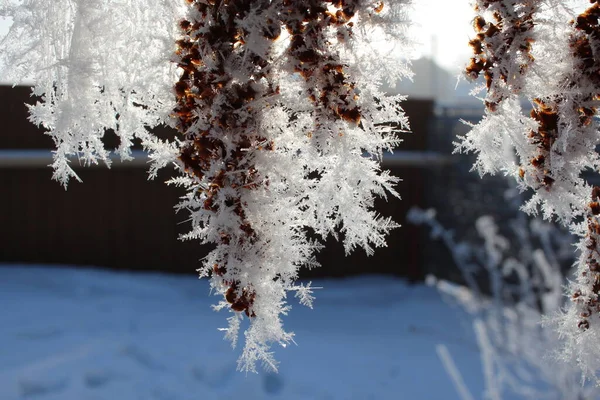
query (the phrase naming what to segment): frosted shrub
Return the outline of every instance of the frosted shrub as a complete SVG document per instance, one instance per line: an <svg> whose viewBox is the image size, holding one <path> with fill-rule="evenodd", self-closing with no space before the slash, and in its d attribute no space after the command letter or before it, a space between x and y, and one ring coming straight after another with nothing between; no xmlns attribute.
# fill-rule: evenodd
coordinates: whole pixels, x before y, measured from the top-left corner
<svg viewBox="0 0 600 400"><path fill-rule="evenodd" d="M600 91L600 27L598 21L600 6L595 0L580 14L574 13L557 0L501 1L478 0L474 3L477 13L474 23L477 36L470 42L475 54L465 72L469 80L483 74L487 83L483 86L486 113L482 121L457 143L457 151L475 151L478 157L474 168L481 173L503 173L516 179L521 190L531 189L533 194L522 208L532 214L542 213L545 218L558 220L579 237L576 279L569 283L568 293L572 300L563 314L554 320L565 341L561 357L579 363L587 377L593 377L600 368L600 306L599 299L600 289L599 246L600 224L598 220L600 188L593 186L586 178L600 166L596 147L600 142L597 110ZM505 153L506 148L512 149L517 156L516 161Z"/></svg>
<svg viewBox="0 0 600 400"><path fill-rule="evenodd" d="M276 370L277 365L270 351L271 343L288 344L294 336L284 330L280 316L289 310L285 294L294 291L302 303L311 306L311 288L294 284L300 266L316 267L314 253L322 246L307 236L313 232L318 239L340 234L347 252L361 246L369 254L385 244L384 235L396 225L373 210L375 196L395 195L396 179L378 167L383 153L401 142L389 122L399 122L402 129L409 128L399 103L403 97L384 95L379 87L409 75L408 67L397 60L405 52L404 23L405 0L375 1L363 0L323 1L269 0L243 1L157 0L149 7L147 1L89 0L3 0L0 15L13 18L13 26L4 41L2 55L9 77L17 81L26 77L34 77L33 95L40 99L31 109L31 121L44 127L55 142L54 177L66 186L70 178L78 178L69 165L71 156L88 163L110 162L101 140L106 129L114 129L120 139L119 154L128 160L133 139L139 139L151 155L151 175L159 168L172 164L179 175L169 182L188 189L177 208L189 212L192 228L184 238L217 244L199 270L201 277L210 276L213 291L224 298L215 308L231 311L226 336L235 344L243 318L249 318L239 369L254 371L257 360ZM162 123L178 129L178 136L164 142L156 138L148 130Z"/></svg>
<svg viewBox="0 0 600 400"><path fill-rule="evenodd" d="M542 324L543 316L558 312L566 299L563 294L563 267L572 261L571 241L569 235L551 224L519 215L506 223L506 237L491 216L482 216L475 221L475 227L479 237L479 241L463 241L456 239L451 231L445 228L437 221L433 210L412 209L407 217L414 223L427 225L431 230L431 236L442 241L448 248L468 287L463 287L449 282L433 280L440 291L448 295L473 315L473 327L477 338L485 381L485 394L473 397L499 400L505 398L575 400L598 398L600 391L597 387L581 385L581 372L576 364L565 364L551 358L562 343L555 330ZM459 372L452 370L450 355L444 347L439 347L438 351L463 394L462 399L471 398L468 389L460 385Z"/></svg>

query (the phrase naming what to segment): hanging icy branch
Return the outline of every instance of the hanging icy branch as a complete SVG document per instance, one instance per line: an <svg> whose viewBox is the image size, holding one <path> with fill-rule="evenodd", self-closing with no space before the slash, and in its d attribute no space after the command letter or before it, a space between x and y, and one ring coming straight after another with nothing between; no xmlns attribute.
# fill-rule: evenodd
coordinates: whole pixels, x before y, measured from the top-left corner
<svg viewBox="0 0 600 400"><path fill-rule="evenodd" d="M569 30L566 43L567 53L570 57L568 68L563 74L557 75L556 92L533 98L534 108L531 112L531 117L537 124L537 129L532 129L528 135L528 141L537 147L526 164L522 165L520 173L526 185L533 188L537 193L530 203L544 202L547 209L546 214L553 213L566 223L571 223L574 217L587 215L586 206L590 188L582 176L584 169L598 167L598 156L594 149L599 142L597 122L593 118L596 113L596 99L600 91L599 64L594 49L598 49L598 32L592 32L598 29L597 17L598 5L596 4L572 22L573 29ZM589 21L596 12L595 25Z"/></svg>
<svg viewBox="0 0 600 400"><path fill-rule="evenodd" d="M577 327L584 331L590 329L590 318L598 324L598 315L600 312L600 305L598 297L600 293L600 257L598 240L600 236L600 225L597 215L600 214L600 206L598 202L598 197L600 193L600 187L594 187L592 194L592 201L586 218L587 222L588 230L587 236L585 240L585 248L579 262L584 264L580 266L580 272L578 277L577 288L571 297L575 305L574 309L578 315L579 319L577 323Z"/></svg>
<svg viewBox="0 0 600 400"><path fill-rule="evenodd" d="M175 87L178 103L175 112L178 130L184 137L179 158L188 180L186 185L190 191L182 205L192 212L193 229L188 236L217 244L217 248L206 258L201 275L212 275L212 285L222 295L233 312L243 312L252 319L241 368L253 370L255 361L259 359L275 370L276 365L267 349L270 342L288 343L293 336L283 331L279 315L286 288L290 286L296 267L310 261L312 249L300 227L299 215L290 203L285 184L271 166L260 167L278 146L277 133L263 127L264 109L276 106L280 89L273 80L273 43L279 36L278 25L271 23L277 14L277 5L267 1L231 1L213 4L191 3L187 19L180 21L183 37L178 42L178 66L184 71ZM281 215L286 209L290 211L285 220ZM230 326L229 333L238 330Z"/></svg>
<svg viewBox="0 0 600 400"><path fill-rule="evenodd" d="M541 13L542 0L509 1L505 0L492 1L488 0L479 0L475 2L476 15L473 24L476 35L469 43L474 54L465 70L467 80L474 81L483 75L486 84L474 90L474 94L485 88L485 114L482 120L465 136L456 145L456 152L477 152L477 159L474 167L481 174L503 172L517 177L525 172L516 169L511 157L507 157L507 149L515 149L518 155L527 154L533 151L533 146L525 137L526 133L536 128L535 121L527 118L522 114L520 102L521 96L527 94L527 82L536 64L536 60L533 53L536 48L538 32L536 19Z"/></svg>
<svg viewBox="0 0 600 400"><path fill-rule="evenodd" d="M574 19L559 1L480 1L477 7L489 7L497 21L507 21L497 13L498 8L514 7L508 15L523 15L525 20L510 24L528 34L525 39L521 38L515 51L503 51L512 48L518 36L487 35L491 27L480 14L475 20L476 30L481 31L471 43L477 53L467 71L475 78L480 71L494 71L489 75L485 75L487 81L486 116L458 143L458 150L475 151L478 156L476 167L481 173L493 173L501 171L516 178L522 189L531 189L534 194L524 207L525 211L536 214L540 208L546 218L556 218L581 238L576 282L572 283L568 290L573 301L565 315L557 319L559 330L566 340L563 356L579 363L587 376L593 376L599 369L597 343L600 331L597 321L599 310L597 306L599 288L597 268L597 240L600 230L597 219L599 189L593 189L584 177L584 170L591 169L597 171L600 165L596 148L600 141L597 111L600 88L600 28L598 22L600 15L600 5L594 0L588 9ZM532 108L528 117L521 113L522 100L528 101ZM517 164L506 156L505 149L515 150L517 157ZM489 47L496 49L493 58L484 50ZM500 44L493 41L487 38L501 37ZM512 71L507 76L495 71ZM480 63L478 57L493 61ZM498 29L507 28L503 22ZM498 76L501 90L497 89ZM515 54L520 61L515 64ZM516 83L508 84L514 78Z"/></svg>
<svg viewBox="0 0 600 400"><path fill-rule="evenodd" d="M572 95L556 98L552 121L556 121L556 137L548 136L561 144L557 151L569 160L580 161L578 180L587 160L589 167L598 167L598 160L595 148L599 142L597 121L594 117L597 113L597 101L600 91L600 26L597 21L600 14L600 5L597 2L571 22L574 30L568 43L574 59L574 72L569 75L565 86ZM600 333L600 257L598 240L600 240L599 202L600 188L595 186L591 190L591 197L582 197L579 212L585 219L585 231L581 232L581 225L572 228L582 236L579 245L580 254L576 272L576 281L569 284L569 294L572 300L565 314L558 320L559 330L566 340L562 357L576 361L588 377L595 376L598 383L597 373L600 368L598 357L597 340ZM581 188L589 188L586 181L582 183L576 182Z"/></svg>
<svg viewBox="0 0 600 400"><path fill-rule="evenodd" d="M361 102L354 79L365 79L359 67L351 68L353 39L352 28L363 23L365 32L374 19L372 13L394 18L403 2L392 3L387 15L383 3L323 1L257 1L252 3L240 0L210 3L190 2L188 16L181 22L182 38L178 40L177 61L182 74L175 88L178 103L174 112L177 127L182 136L179 161L183 176L172 181L187 186L189 192L180 205L191 212L192 230L186 237L213 243L218 247L204 260L201 276L211 276L211 285L224 299L217 308L227 308L241 316L231 319L226 336L235 341L242 313L248 317L250 325L245 334L245 346L239 364L240 369L254 371L256 360L275 370L277 366L270 351L270 343L288 344L293 334L284 331L281 316L290 309L284 300L288 291L295 291L305 305L312 304L309 289L293 284L300 266L317 266L314 254L321 246L307 238L309 230L322 237L342 231L347 252L360 245L370 254L374 247L385 245L384 236L395 224L376 215L373 209L374 195L394 194L395 178L380 172L376 161L362 154L377 156L398 143L395 133L381 125L397 119L399 98L386 96L377 91L383 76L369 75L375 84L365 85L365 99Z"/></svg>

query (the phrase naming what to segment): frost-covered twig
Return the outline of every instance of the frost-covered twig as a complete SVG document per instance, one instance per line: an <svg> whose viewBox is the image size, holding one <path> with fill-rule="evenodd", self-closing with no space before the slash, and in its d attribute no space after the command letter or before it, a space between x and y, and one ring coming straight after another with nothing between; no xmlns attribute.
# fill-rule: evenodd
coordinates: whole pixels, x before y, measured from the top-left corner
<svg viewBox="0 0 600 400"><path fill-rule="evenodd" d="M474 398L469 391L467 387L446 346L439 344L436 347L436 351L442 362L446 370L452 379L456 389L460 396L462 400L474 400Z"/></svg>
<svg viewBox="0 0 600 400"><path fill-rule="evenodd" d="M357 91L358 82L365 79L354 54L355 40L354 29L366 29L378 18L391 18L404 3L309 1L259 1L251 3L240 0L212 4L192 2L186 19L181 22L182 38L178 41L177 62L183 72L174 88L179 102L175 109L176 125L182 136L179 159L183 176L172 181L187 187L188 193L179 207L191 211L193 230L184 237L218 245L204 260L201 276L211 276L212 287L225 298L219 307L249 316L250 323L240 364L241 369L254 371L256 360L275 370L276 364L269 350L270 343L288 344L293 335L284 331L281 317L289 308L285 301L287 291L297 291L303 304L312 304L307 288L293 285L299 267L317 265L314 255L321 245L308 239L309 229L323 238L330 234L343 233L346 251L362 246L370 255L373 248L385 245L384 236L395 224L372 211L374 195L396 194L393 188L396 179L380 171L374 158L362 156L364 152L376 157L399 142L394 133L382 123L396 119L399 98L387 96L378 91L381 77ZM232 326L226 331L231 339L239 329L239 319L230 319Z"/></svg>

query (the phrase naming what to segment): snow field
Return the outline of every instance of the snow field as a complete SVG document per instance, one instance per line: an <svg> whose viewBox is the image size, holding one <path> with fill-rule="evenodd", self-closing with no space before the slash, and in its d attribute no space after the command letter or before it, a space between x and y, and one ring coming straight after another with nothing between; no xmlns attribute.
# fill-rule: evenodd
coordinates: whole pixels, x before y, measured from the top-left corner
<svg viewBox="0 0 600 400"><path fill-rule="evenodd" d="M0 330L0 399L81 400L120 399L124 400L261 399L429 399L451 400L459 398L436 353L436 344L446 344L472 393L481 393L483 386L478 353L468 316L461 309L447 305L433 288L408 285L401 280L385 277L365 277L342 280L321 280L312 284L319 287L314 310L296 304L292 298L293 314L285 323L287 328L296 333L296 345L275 349L277 359L281 361L279 373L244 374L236 371L237 352L222 338L223 316L210 308L217 298L208 295L208 283L194 277L146 273L127 273L85 269L4 265L0 269L0 300L2 307Z"/></svg>

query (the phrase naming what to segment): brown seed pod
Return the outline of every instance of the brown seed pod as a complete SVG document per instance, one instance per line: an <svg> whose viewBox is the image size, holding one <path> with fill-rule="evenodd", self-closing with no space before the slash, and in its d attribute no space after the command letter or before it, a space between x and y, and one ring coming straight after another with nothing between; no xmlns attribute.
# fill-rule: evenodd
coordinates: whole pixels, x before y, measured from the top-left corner
<svg viewBox="0 0 600 400"><path fill-rule="evenodd" d="M485 33L486 36L488 37L492 37L499 33L500 31L497 26L491 23L490 23L488 28Z"/></svg>
<svg viewBox="0 0 600 400"><path fill-rule="evenodd" d="M589 318L591 315L591 310L588 308L585 309L585 310L580 313L580 317L583 318Z"/></svg>
<svg viewBox="0 0 600 400"><path fill-rule="evenodd" d="M468 76L472 79L477 79L479 75L484 68L484 60L482 59L478 59L472 58L470 63L466 68L466 72Z"/></svg>
<svg viewBox="0 0 600 400"><path fill-rule="evenodd" d="M592 200L597 202L600 197L600 187L598 186L594 186L592 190Z"/></svg>
<svg viewBox="0 0 600 400"><path fill-rule="evenodd" d="M351 109L346 109L338 108L338 113L342 119L353 124L358 124L360 121L361 116L358 107L355 107Z"/></svg>
<svg viewBox="0 0 600 400"><path fill-rule="evenodd" d="M476 38L469 41L469 45L472 47L474 54L478 54L476 55L482 54L483 50L483 47L482 42L480 39Z"/></svg>
<svg viewBox="0 0 600 400"><path fill-rule="evenodd" d="M477 33L478 32L484 31L483 30L486 24L486 22L484 18L480 16L477 16L473 21L473 25Z"/></svg>
<svg viewBox="0 0 600 400"><path fill-rule="evenodd" d="M234 283L228 288L225 294L225 298L227 302L231 304L235 302L236 301L237 293L236 295L237 285Z"/></svg>
<svg viewBox="0 0 600 400"><path fill-rule="evenodd" d="M176 96L180 98L186 96L186 92L189 88L188 84L184 81L178 81L175 85L175 90Z"/></svg>
<svg viewBox="0 0 600 400"><path fill-rule="evenodd" d="M545 176L542 181L543 181L543 183L546 187L548 189L552 186L555 181L552 177L548 176Z"/></svg>
<svg viewBox="0 0 600 400"><path fill-rule="evenodd" d="M192 25L190 21L184 19L179 22L179 24L180 28L184 31L189 31Z"/></svg>
<svg viewBox="0 0 600 400"><path fill-rule="evenodd" d="M215 263L213 266L213 273L218 276L223 276L227 271L226 267L224 266L220 266L220 265Z"/></svg>
<svg viewBox="0 0 600 400"><path fill-rule="evenodd" d="M533 166L538 167L542 166L543 165L545 161L545 157L542 155L538 155L538 156L534 158L530 161Z"/></svg>
<svg viewBox="0 0 600 400"><path fill-rule="evenodd" d="M576 326L582 330L588 330L590 326L589 321L588 321L584 319L584 320L579 321L578 325Z"/></svg>
<svg viewBox="0 0 600 400"><path fill-rule="evenodd" d="M484 103L486 107L489 111L493 112L497 111L498 105L498 103L494 102L485 101Z"/></svg>

